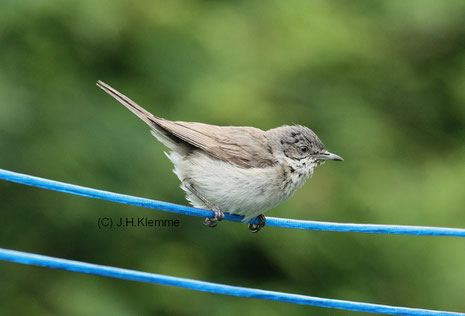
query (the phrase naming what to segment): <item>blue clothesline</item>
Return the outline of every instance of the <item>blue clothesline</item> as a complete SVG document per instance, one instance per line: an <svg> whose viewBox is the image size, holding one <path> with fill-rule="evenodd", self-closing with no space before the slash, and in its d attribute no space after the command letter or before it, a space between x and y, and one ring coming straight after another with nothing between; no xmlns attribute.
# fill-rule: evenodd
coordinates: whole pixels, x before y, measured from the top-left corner
<svg viewBox="0 0 465 316"><path fill-rule="evenodd" d="M285 302L297 304L355 311L396 315L459 315L464 316L464 313L447 312L412 308L399 307L331 299L279 292L255 289L221 284L163 275L131 270L94 264L52 257L0 248L0 260L64 270L69 271L135 281L153 283L170 286L174 286L194 290L219 294Z"/></svg>
<svg viewBox="0 0 465 316"><path fill-rule="evenodd" d="M68 193L111 201L139 206L187 215L205 217L215 217L212 211L160 201L137 197L79 186L70 184L0 169L0 179L37 187ZM281 227L313 230L353 232L391 234L425 235L434 236L446 236L465 237L465 229L415 226L393 225L361 224L338 223L298 220L267 217L267 225ZM225 213L225 220L237 222L241 222L243 216L233 215ZM258 223L257 219L251 219L249 223Z"/></svg>
<svg viewBox="0 0 465 316"><path fill-rule="evenodd" d="M297 304L356 311L397 315L465 315L464 313L458 313L399 307L330 299L255 289L219 284L124 269L81 262L10 250L0 248L0 260L52 268L142 282L146 282L179 287L195 290L234 296L247 297L279 301ZM214 217L213 212L206 210L120 194L83 187L13 172L0 169L0 179L53 190L112 201L168 211L188 215L207 217ZM465 237L465 229L409 226L348 224L330 223L273 218L267 218L267 224L273 226L317 230L346 231L374 233L450 236ZM227 220L240 222L243 217L235 215L225 214Z"/></svg>
<svg viewBox="0 0 465 316"><path fill-rule="evenodd" d="M37 187L78 195L133 205L187 215L205 217L215 217L212 211L143 198L89 188L42 178L0 169L0 179ZM432 227L397 225L359 224L325 222L301 220L267 217L267 226L272 226L301 229L328 231L371 233L386 234L420 235L427 236L442 236L465 237L465 229L453 228ZM233 215L225 213L225 220L241 222L243 216ZM248 223L258 223L258 219L252 219Z"/></svg>

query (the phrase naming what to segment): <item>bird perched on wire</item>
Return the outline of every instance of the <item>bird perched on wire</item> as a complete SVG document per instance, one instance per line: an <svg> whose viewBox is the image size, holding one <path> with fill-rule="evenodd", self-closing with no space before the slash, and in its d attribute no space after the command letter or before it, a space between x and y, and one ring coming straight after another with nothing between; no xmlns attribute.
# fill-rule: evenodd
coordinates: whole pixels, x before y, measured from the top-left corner
<svg viewBox="0 0 465 316"><path fill-rule="evenodd" d="M171 121L153 115L127 97L103 82L99 80L96 85L112 96L150 126L152 134L170 150L166 155L174 165L174 172L181 181L181 187L186 193L186 198L194 207L211 209L214 213L214 218L206 218L204 224L214 228L224 217L223 212L245 216L243 222L258 217L258 224L249 224L249 229L253 232L257 232L267 223L263 213L291 197L313 174L314 168L328 160L344 161L341 157L327 151L324 145L315 133L308 128L300 125L278 127L265 131L252 127L218 126L194 122Z"/></svg>

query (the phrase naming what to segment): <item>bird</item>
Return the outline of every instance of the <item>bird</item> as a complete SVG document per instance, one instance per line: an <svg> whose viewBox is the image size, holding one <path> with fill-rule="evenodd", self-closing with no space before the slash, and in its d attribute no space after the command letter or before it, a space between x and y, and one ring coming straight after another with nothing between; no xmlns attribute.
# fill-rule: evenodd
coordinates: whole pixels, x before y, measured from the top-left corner
<svg viewBox="0 0 465 316"><path fill-rule="evenodd" d="M219 126L196 122L174 121L155 116L109 85L99 80L97 86L121 103L150 127L152 135L169 149L165 154L174 166L173 171L181 182L181 188L186 194L186 198L195 208L206 208L214 212L214 217L207 217L204 221L204 226L215 227L224 217L224 213L243 215L243 223L258 217L258 223L249 223L248 227L250 231L255 233L261 230L266 224L265 212L290 198L313 174L315 168L328 160L343 161L343 158L326 150L325 145L310 128L299 125L285 125L267 130L244 126Z"/></svg>

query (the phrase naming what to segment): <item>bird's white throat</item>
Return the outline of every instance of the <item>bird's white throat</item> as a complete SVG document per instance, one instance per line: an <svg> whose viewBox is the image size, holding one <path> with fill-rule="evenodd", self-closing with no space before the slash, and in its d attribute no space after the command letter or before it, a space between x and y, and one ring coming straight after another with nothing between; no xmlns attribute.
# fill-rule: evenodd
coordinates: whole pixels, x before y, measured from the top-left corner
<svg viewBox="0 0 465 316"><path fill-rule="evenodd" d="M290 196L295 193L296 190L305 184L305 183L313 174L315 167L319 165L317 161L309 159L304 159L298 160L292 159L285 157L285 163L288 167L288 171L290 172L289 182L288 180L284 185L285 194Z"/></svg>

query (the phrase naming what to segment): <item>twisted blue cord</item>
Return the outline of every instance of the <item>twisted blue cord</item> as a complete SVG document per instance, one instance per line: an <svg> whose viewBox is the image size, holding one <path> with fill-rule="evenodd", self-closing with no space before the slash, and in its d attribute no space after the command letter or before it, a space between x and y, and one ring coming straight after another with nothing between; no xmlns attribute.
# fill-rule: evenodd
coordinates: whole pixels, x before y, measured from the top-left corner
<svg viewBox="0 0 465 316"><path fill-rule="evenodd" d="M330 299L294 294L241 287L214 283L163 275L106 266L40 255L0 248L0 260L64 270L69 271L135 281L153 283L170 286L174 286L194 290L227 295L285 302L297 304L364 312L379 313L393 315L465 315L464 313L448 312L391 306Z"/></svg>
<svg viewBox="0 0 465 316"><path fill-rule="evenodd" d="M205 217L215 217L212 211L174 204L166 202L137 197L105 191L65 183L0 169L0 179L37 187L68 193L100 199L166 211L187 215ZM387 234L419 235L428 236L442 236L465 237L465 229L415 226L363 224L337 223L299 220L267 217L267 226L272 226L301 229L328 231L353 232ZM225 219L230 221L241 222L242 216L225 213ZM258 219L252 219L248 223L258 223Z"/></svg>

